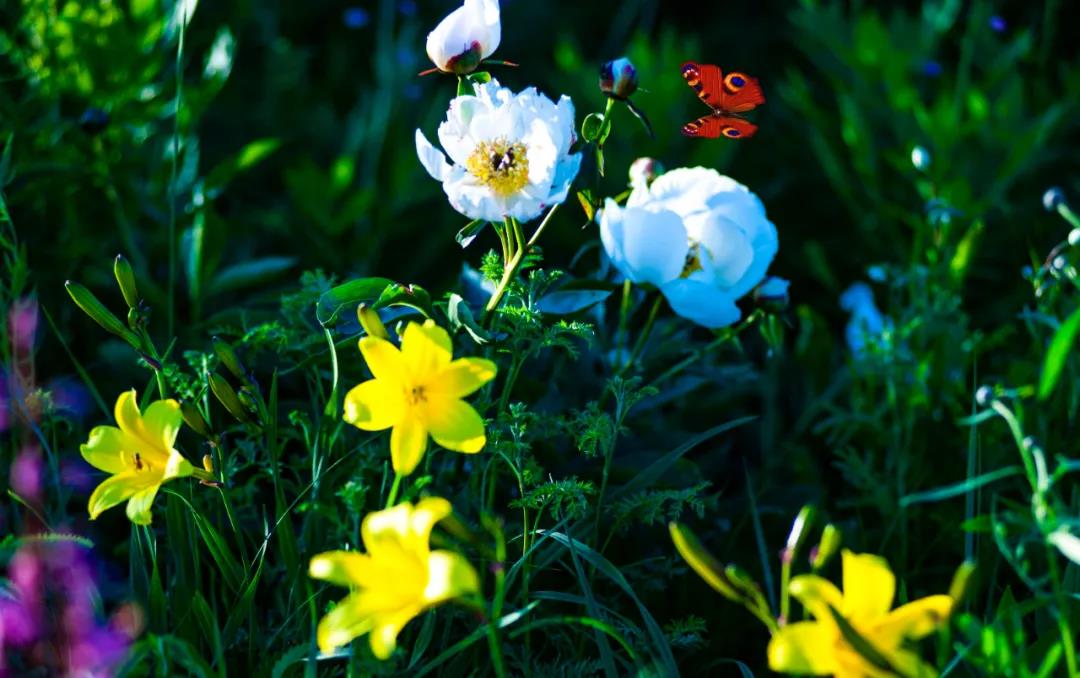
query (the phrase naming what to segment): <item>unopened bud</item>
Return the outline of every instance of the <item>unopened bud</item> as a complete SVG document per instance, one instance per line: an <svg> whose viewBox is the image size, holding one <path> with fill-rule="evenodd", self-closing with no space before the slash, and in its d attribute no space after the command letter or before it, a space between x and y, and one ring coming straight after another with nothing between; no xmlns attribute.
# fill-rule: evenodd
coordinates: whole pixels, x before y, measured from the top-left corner
<svg viewBox="0 0 1080 678"><path fill-rule="evenodd" d="M220 374L212 373L209 376L211 390L217 399L233 417L242 422L246 423L251 422L251 417L240 401L235 390Z"/></svg>
<svg viewBox="0 0 1080 678"><path fill-rule="evenodd" d="M949 595L953 600L953 606L954 608L969 595L973 587L976 566L974 562L970 561L965 561L957 570L952 580L949 591Z"/></svg>
<svg viewBox="0 0 1080 678"><path fill-rule="evenodd" d="M129 308L136 308L139 304L140 300L136 285L134 274L130 264L122 254L118 254L114 261L114 275L123 296Z"/></svg>
<svg viewBox="0 0 1080 678"><path fill-rule="evenodd" d="M203 437L210 437L212 433L208 424L205 419L196 407L187 401L181 401L180 404L181 413L185 422L190 428Z"/></svg>
<svg viewBox="0 0 1080 678"><path fill-rule="evenodd" d="M124 340L137 350L140 346L139 338L131 330L124 326L122 322L97 299L95 295L83 286L67 280L65 288L78 307L82 310L93 320L107 331L114 334Z"/></svg>
<svg viewBox="0 0 1080 678"><path fill-rule="evenodd" d="M976 404L982 407L988 406L994 398L994 393L992 388L984 385L977 389L975 396Z"/></svg>
<svg viewBox="0 0 1080 678"><path fill-rule="evenodd" d="M785 562L789 562L794 558L796 553L804 540L808 529L813 520L814 510L812 506L806 505L800 511L794 521L786 543L784 558Z"/></svg>
<svg viewBox="0 0 1080 678"><path fill-rule="evenodd" d="M911 161L914 167L920 171L924 171L928 169L931 163L931 155L923 146L915 146L911 152Z"/></svg>
<svg viewBox="0 0 1080 678"><path fill-rule="evenodd" d="M599 87L602 92L609 96L622 100L631 96L638 89L638 79L636 69L630 60L624 57L603 64L600 70Z"/></svg>
<svg viewBox="0 0 1080 678"><path fill-rule="evenodd" d="M222 364L237 378L243 380L247 380L247 372L237 356L235 351L229 343L214 335L212 338L213 349Z"/></svg>
<svg viewBox="0 0 1080 678"><path fill-rule="evenodd" d="M1055 211L1063 203L1065 199L1063 190L1059 187L1050 187L1043 195L1042 201L1044 208L1048 211Z"/></svg>
<svg viewBox="0 0 1080 678"><path fill-rule="evenodd" d="M357 313L360 324L367 334L369 336L385 340L389 340L389 335L377 312L366 304L362 303L358 306Z"/></svg>
<svg viewBox="0 0 1080 678"><path fill-rule="evenodd" d="M823 569L839 549L842 541L842 536L838 528L831 523L826 525L823 530L821 538L818 544L813 550L811 558L811 567L815 572Z"/></svg>
<svg viewBox="0 0 1080 678"><path fill-rule="evenodd" d="M203 469L210 473L214 472L212 457L210 454L204 454L202 460Z"/></svg>
<svg viewBox="0 0 1080 678"><path fill-rule="evenodd" d="M630 186L634 188L641 187L647 188L658 177L665 172L665 168L659 161L649 157L642 157L635 160L631 165L629 171Z"/></svg>
<svg viewBox="0 0 1080 678"><path fill-rule="evenodd" d="M753 296L755 303L767 311L778 312L785 310L788 306L790 301L788 291L791 284L788 280L774 276L768 276L754 289Z"/></svg>

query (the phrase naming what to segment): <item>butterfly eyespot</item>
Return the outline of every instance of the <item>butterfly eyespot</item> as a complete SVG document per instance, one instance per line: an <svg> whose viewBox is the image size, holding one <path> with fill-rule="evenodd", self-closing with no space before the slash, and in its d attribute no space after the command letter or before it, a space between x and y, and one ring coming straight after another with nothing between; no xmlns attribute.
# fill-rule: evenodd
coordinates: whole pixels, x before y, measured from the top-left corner
<svg viewBox="0 0 1080 678"><path fill-rule="evenodd" d="M737 138L742 136L742 132L734 127L728 126L729 127L724 127L721 131L724 136L731 138Z"/></svg>
<svg viewBox="0 0 1080 678"><path fill-rule="evenodd" d="M733 93L737 92L747 85L747 77L740 73L734 72L727 75L724 79L724 85L727 90Z"/></svg>
<svg viewBox="0 0 1080 678"><path fill-rule="evenodd" d="M691 86L697 86L700 82L700 71L697 66L689 65L683 66L682 72L683 76Z"/></svg>

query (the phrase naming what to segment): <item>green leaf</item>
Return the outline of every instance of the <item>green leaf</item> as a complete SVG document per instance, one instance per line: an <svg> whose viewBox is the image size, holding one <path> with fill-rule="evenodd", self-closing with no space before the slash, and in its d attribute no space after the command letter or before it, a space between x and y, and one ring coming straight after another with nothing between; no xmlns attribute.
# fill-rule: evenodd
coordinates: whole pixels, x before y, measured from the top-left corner
<svg viewBox="0 0 1080 678"><path fill-rule="evenodd" d="M208 286L207 292L208 296L219 294L246 288L269 281L294 267L298 261L295 257L268 257L249 261L229 267L221 271Z"/></svg>
<svg viewBox="0 0 1080 678"><path fill-rule="evenodd" d="M1050 396L1060 377L1069 353L1080 330L1080 309L1078 307L1060 327L1055 334L1048 349L1044 363L1039 386L1039 400L1045 400Z"/></svg>
<svg viewBox="0 0 1080 678"><path fill-rule="evenodd" d="M282 142L275 138L263 138L251 142L244 147L236 154L219 164L210 171L205 180L205 190L208 196L213 198L234 178L239 174L257 165L270 156L280 148Z"/></svg>
<svg viewBox="0 0 1080 678"><path fill-rule="evenodd" d="M319 323L325 327L332 327L336 325L342 312L346 312L351 317L360 303L374 304L380 298L387 287L395 283L391 280L379 277L369 277L354 280L335 287L322 294L317 302L316 316Z"/></svg>
<svg viewBox="0 0 1080 678"><path fill-rule="evenodd" d="M1080 565L1080 538L1072 534L1064 527L1060 527L1047 537L1047 541L1053 545L1067 558L1075 564Z"/></svg>
<svg viewBox="0 0 1080 678"><path fill-rule="evenodd" d="M464 329L479 346L491 342L491 335L478 324L470 307L460 295L452 293L448 302L447 313L452 329Z"/></svg>
<svg viewBox="0 0 1080 678"><path fill-rule="evenodd" d="M591 143L597 142L601 140L606 121L605 116L601 113L594 112L587 115L582 123L581 130L581 136L584 141ZM608 129L610 132L610 124L607 124Z"/></svg>
<svg viewBox="0 0 1080 678"><path fill-rule="evenodd" d="M901 498L899 502L900 507L905 507L915 504L939 501L966 494L975 489L1008 477L1021 474L1024 470L1018 466L1010 466L990 472L950 485L922 492L910 494Z"/></svg>
<svg viewBox="0 0 1080 678"><path fill-rule="evenodd" d="M479 234L488 224L487 220L478 219L470 222L457 233L455 237L456 242L463 248L466 248Z"/></svg>
<svg viewBox="0 0 1080 678"><path fill-rule="evenodd" d="M398 283L392 283L385 287L377 300L372 305L373 309L385 308L393 306L404 306L416 309L426 317L431 317L432 313L431 299L429 293L423 288L417 285L402 285Z"/></svg>
<svg viewBox="0 0 1080 678"><path fill-rule="evenodd" d="M579 312L605 300L614 292L616 286L602 281L588 280L571 280L558 289L545 295L538 300L536 305L537 309L543 313L557 315L568 315Z"/></svg>
<svg viewBox="0 0 1080 678"><path fill-rule="evenodd" d="M65 287L72 299L80 309L105 330L119 337L136 349L140 349L140 341L137 335L129 329L110 311L101 303L93 293L83 286L67 280Z"/></svg>

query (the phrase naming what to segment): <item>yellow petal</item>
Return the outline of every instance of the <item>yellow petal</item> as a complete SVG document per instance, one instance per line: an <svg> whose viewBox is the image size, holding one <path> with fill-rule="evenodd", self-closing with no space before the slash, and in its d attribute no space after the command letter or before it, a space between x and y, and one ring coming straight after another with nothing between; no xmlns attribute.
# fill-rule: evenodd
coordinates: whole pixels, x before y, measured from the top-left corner
<svg viewBox="0 0 1080 678"><path fill-rule="evenodd" d="M131 468L130 461L138 447L130 437L119 429L112 426L98 426L91 430L87 443L80 446L80 451L84 459L94 467L111 474L123 473Z"/></svg>
<svg viewBox="0 0 1080 678"><path fill-rule="evenodd" d="M450 450L466 453L475 453L483 449L486 442L483 420L472 406L459 399L437 397L432 396L424 406L423 410L426 423L432 437L438 445Z"/></svg>
<svg viewBox="0 0 1080 678"><path fill-rule="evenodd" d="M187 460L176 450L171 450L165 467L161 482L166 482L175 478L191 476L194 472L194 466Z"/></svg>
<svg viewBox="0 0 1080 678"><path fill-rule="evenodd" d="M789 591L811 614L817 621L830 628L835 628L835 622L828 606L840 610L843 603L843 597L838 589L829 581L815 575L802 575L793 577L789 585Z"/></svg>
<svg viewBox="0 0 1080 678"><path fill-rule="evenodd" d="M896 580L885 559L872 554L856 554L846 549L842 552L843 605L837 608L847 618L857 624L868 622L889 613L895 593Z"/></svg>
<svg viewBox="0 0 1080 678"><path fill-rule="evenodd" d="M424 424L416 415L407 414L393 426L390 443L393 470L400 475L407 475L411 474L423 457L427 444L428 432Z"/></svg>
<svg viewBox="0 0 1080 678"><path fill-rule="evenodd" d="M150 441L165 450L170 450L175 442L183 420L181 410L178 402L172 399L155 401L149 405L142 417L143 426Z"/></svg>
<svg viewBox="0 0 1080 678"><path fill-rule="evenodd" d="M152 517L151 512L152 504L160 487L160 483L154 483L136 492L128 501L126 508L126 513L131 522L140 525L150 525Z"/></svg>
<svg viewBox="0 0 1080 678"><path fill-rule="evenodd" d="M448 500L437 497L427 497L420 500L412 510L409 516L408 539L409 547L416 552L428 553L430 537L434 525L452 512L452 506Z"/></svg>
<svg viewBox="0 0 1080 678"><path fill-rule="evenodd" d="M382 430L394 426L403 416L405 405L404 393L400 385L385 380L371 379L360 384L348 392L344 401L344 421L363 430L372 431Z"/></svg>
<svg viewBox="0 0 1080 678"><path fill-rule="evenodd" d="M371 336L367 336L359 340L359 348L370 371L376 379L392 384L401 384L406 375L405 368L401 353L391 342Z"/></svg>
<svg viewBox="0 0 1080 678"><path fill-rule="evenodd" d="M887 647L895 647L901 645L906 640L918 640L930 634L945 624L952 609L954 601L949 595L934 595L911 602L896 609L872 625L868 634L875 639L880 639L880 645Z"/></svg>
<svg viewBox="0 0 1080 678"><path fill-rule="evenodd" d="M370 633L370 644L374 655L381 660L388 659L393 653L396 648L396 638L398 634L405 625L423 610L418 606L413 606L388 614L379 614Z"/></svg>
<svg viewBox="0 0 1080 678"><path fill-rule="evenodd" d="M431 393L450 398L463 398L473 393L496 376L497 370L495 363L489 360L478 358L462 358L450 362L445 368L426 383L426 389Z"/></svg>
<svg viewBox="0 0 1080 678"><path fill-rule="evenodd" d="M478 574L471 564L460 554L444 550L437 550L430 553L428 560L429 579L423 594L424 605L433 606L449 600L476 594L480 591L480 582Z"/></svg>
<svg viewBox="0 0 1080 678"><path fill-rule="evenodd" d="M309 577L330 582L343 587L361 587L370 585L373 568L372 558L368 555L349 551L338 550L318 554L312 557L309 564Z"/></svg>
<svg viewBox="0 0 1080 678"><path fill-rule="evenodd" d="M370 631L375 624L374 612L365 602L365 597L363 593L354 593L345 598L320 620L317 629L317 642L321 651L329 652Z"/></svg>
<svg viewBox="0 0 1080 678"><path fill-rule="evenodd" d="M786 673L821 675L837 673L839 669L835 648L837 639L835 629L817 622L796 622L783 627L772 636L767 651L769 666L773 671Z"/></svg>
<svg viewBox="0 0 1080 678"><path fill-rule="evenodd" d="M448 333L429 319L422 325L410 322L402 335L401 352L404 361L414 379L425 382L431 377L441 371L451 362L452 352L452 344Z"/></svg>
<svg viewBox="0 0 1080 678"><path fill-rule="evenodd" d="M127 500L137 493L156 484L157 477L153 474L144 472L140 473L132 470L117 474L108 478L95 488L88 501L88 511L92 520L97 518L102 512Z"/></svg>

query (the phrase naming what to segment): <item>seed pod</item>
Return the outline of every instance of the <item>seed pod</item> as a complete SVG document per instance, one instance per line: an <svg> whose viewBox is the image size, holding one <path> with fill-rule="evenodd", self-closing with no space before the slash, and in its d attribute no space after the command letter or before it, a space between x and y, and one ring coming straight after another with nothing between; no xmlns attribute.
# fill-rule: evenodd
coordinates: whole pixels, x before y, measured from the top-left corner
<svg viewBox="0 0 1080 678"><path fill-rule="evenodd" d="M248 373L238 358L234 349L229 343L215 336L212 339L213 348L221 363L237 378L243 380L248 380Z"/></svg>
<svg viewBox="0 0 1080 678"><path fill-rule="evenodd" d="M193 430L200 435L208 438L212 436L212 432L208 424L205 419L195 406L186 401L181 401L180 404L181 413L186 424Z"/></svg>
<svg viewBox="0 0 1080 678"><path fill-rule="evenodd" d="M366 304L362 303L358 307L357 312L358 318L361 325L368 335L374 337L386 340L389 340L389 335L377 312Z"/></svg>
<svg viewBox="0 0 1080 678"><path fill-rule="evenodd" d="M137 308L140 300L137 289L134 273L130 264L122 254L118 254L114 261L114 274L121 292L129 308Z"/></svg>
<svg viewBox="0 0 1080 678"><path fill-rule="evenodd" d="M233 417L242 422L247 423L251 423L252 419L239 400L236 392L230 384L219 374L215 373L211 373L209 377L211 390L218 400Z"/></svg>

